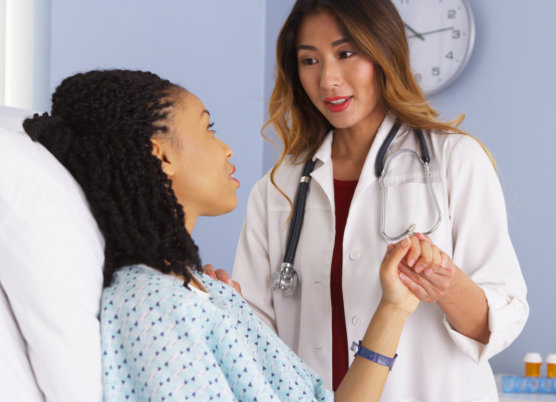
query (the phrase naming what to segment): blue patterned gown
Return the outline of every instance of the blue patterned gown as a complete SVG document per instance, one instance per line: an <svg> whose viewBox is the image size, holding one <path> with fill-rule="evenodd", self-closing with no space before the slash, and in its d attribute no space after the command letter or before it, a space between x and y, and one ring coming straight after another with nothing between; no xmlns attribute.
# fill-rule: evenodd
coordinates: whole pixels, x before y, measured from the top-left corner
<svg viewBox="0 0 556 402"><path fill-rule="evenodd" d="M265 401L274 400L333 400L333 393L323 388L323 381L282 342L271 329L259 320L241 296L230 287L205 275L195 274L208 290L208 294L190 286L191 291L184 287L182 280L142 265L126 267L115 273L111 286L105 289L102 298L101 323L102 338L104 397L108 401L142 400L164 401L183 400Z"/></svg>

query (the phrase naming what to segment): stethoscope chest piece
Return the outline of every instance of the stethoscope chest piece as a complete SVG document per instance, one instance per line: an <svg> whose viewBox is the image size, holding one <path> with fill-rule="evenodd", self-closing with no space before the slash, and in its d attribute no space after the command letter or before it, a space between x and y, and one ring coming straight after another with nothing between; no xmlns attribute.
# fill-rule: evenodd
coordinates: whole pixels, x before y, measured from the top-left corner
<svg viewBox="0 0 556 402"><path fill-rule="evenodd" d="M278 289L282 291L283 295L287 297L292 296L296 292L298 281L298 275L294 268L292 264L286 263L282 263L280 272L274 272L271 277L271 287L274 291Z"/></svg>

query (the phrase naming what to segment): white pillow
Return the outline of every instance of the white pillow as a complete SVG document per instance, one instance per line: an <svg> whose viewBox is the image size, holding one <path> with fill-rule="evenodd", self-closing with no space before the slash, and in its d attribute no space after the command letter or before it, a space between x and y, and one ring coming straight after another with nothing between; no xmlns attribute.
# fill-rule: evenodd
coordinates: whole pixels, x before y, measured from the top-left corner
<svg viewBox="0 0 556 402"><path fill-rule="evenodd" d="M21 129L17 132L0 127L0 380L0 400L102 401L100 336L98 320L102 287L103 239L92 216L80 187L64 167L41 145L32 141ZM4 122L0 119L0 125L12 125L10 121ZM6 108L0 108L0 115L4 114Z"/></svg>

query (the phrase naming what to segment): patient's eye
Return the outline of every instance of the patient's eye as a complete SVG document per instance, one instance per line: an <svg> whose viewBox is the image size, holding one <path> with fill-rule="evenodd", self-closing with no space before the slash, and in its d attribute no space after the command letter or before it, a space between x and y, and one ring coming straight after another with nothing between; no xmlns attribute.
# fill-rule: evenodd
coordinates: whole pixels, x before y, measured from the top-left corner
<svg viewBox="0 0 556 402"><path fill-rule="evenodd" d="M214 132L212 133L216 133L216 132L213 128L214 124L215 124L214 122L210 122L210 123L207 128L208 130Z"/></svg>

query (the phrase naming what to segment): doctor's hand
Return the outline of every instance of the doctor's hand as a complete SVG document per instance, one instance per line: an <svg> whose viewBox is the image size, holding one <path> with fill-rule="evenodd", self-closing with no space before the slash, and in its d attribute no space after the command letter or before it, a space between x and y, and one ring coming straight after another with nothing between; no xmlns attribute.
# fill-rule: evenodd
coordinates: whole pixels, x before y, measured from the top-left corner
<svg viewBox="0 0 556 402"><path fill-rule="evenodd" d="M404 239L398 243L389 245L381 265L380 272L380 278L382 290L382 296L381 303L390 304L398 309L410 314L415 310L419 302L417 296L403 283L412 281L397 269L401 265L403 260L410 248L410 240Z"/></svg>
<svg viewBox="0 0 556 402"><path fill-rule="evenodd" d="M421 300L431 303L436 302L450 290L455 275L456 269L449 256L440 250L428 237L419 233L409 238L411 245L406 257L398 267L408 280L404 280L404 284Z"/></svg>
<svg viewBox="0 0 556 402"><path fill-rule="evenodd" d="M207 264L203 266L203 272L214 280L218 280L228 285L233 287L241 296L242 294L241 287L239 283L231 279L226 271L222 269L215 270L212 264Z"/></svg>
<svg viewBox="0 0 556 402"><path fill-rule="evenodd" d="M433 244L429 237L417 232L415 235L408 237L410 244L410 248L404 261L407 266L411 268L417 273L423 273L428 276L441 269L447 264L447 259L449 259L446 254Z"/></svg>

